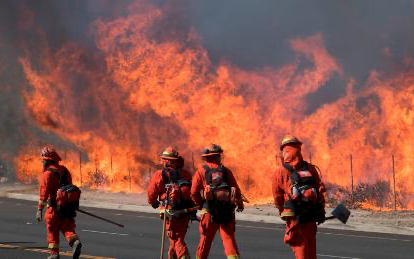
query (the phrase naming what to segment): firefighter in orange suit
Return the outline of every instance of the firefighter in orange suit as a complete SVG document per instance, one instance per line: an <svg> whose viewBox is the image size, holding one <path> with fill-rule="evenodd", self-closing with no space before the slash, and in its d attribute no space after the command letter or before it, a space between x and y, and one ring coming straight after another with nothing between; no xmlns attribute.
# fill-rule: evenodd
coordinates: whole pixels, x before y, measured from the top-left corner
<svg viewBox="0 0 414 259"><path fill-rule="evenodd" d="M60 258L59 253L59 236L61 231L72 248L73 258L79 258L81 251L82 245L75 231L75 221L73 217L61 217L57 211L56 206L56 198L59 188L66 185L72 184L71 174L65 166L59 164L61 158L52 146L47 146L43 148L41 155L43 160L44 173L40 182L39 195L39 200L38 209L36 214L36 218L39 222L42 220L43 210L46 205L47 207L44 219L46 225L48 246L50 253L49 259L56 259Z"/></svg>
<svg viewBox="0 0 414 259"><path fill-rule="evenodd" d="M193 178L191 192L191 196L198 209L201 210L201 216L199 228L200 234L200 239L196 254L196 259L207 259L209 254L210 248L216 233L219 229L227 259L239 259L240 255L235 238L235 209L241 212L244 208L240 189L231 170L221 164L221 154L223 151L220 146L213 144L204 149L202 156L205 161L205 165L198 169Z"/></svg>
<svg viewBox="0 0 414 259"><path fill-rule="evenodd" d="M175 149L168 147L160 156L163 165L163 169L156 171L150 182L147 190L148 198L148 203L155 209L161 205L161 216L167 215L166 228L170 243L168 254L168 259L188 259L190 258L187 246L185 242L185 237L188 228L190 216L188 210L194 207L190 194L191 182L192 175L182 168L184 164L184 160Z"/></svg>
<svg viewBox="0 0 414 259"><path fill-rule="evenodd" d="M284 242L290 245L296 258L299 259L316 259L316 241L317 223L323 223L325 216L325 200L324 196L326 191L315 166L303 160L301 152L301 147L302 143L294 136L288 135L282 141L280 148L282 152L280 159L280 164L277 168L272 183L272 191L275 205L278 209L281 216L286 222Z"/></svg>

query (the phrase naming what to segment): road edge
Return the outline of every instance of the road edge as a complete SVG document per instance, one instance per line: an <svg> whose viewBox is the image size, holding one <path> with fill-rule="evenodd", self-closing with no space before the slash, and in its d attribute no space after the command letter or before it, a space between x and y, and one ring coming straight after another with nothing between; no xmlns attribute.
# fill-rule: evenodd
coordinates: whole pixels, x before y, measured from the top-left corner
<svg viewBox="0 0 414 259"><path fill-rule="evenodd" d="M381 226L375 225L375 230L373 225L356 222L350 222L346 225L340 223L336 221L329 221L318 227L322 229L327 229L346 230L364 232L373 233L394 234L414 236L414 228L402 227ZM146 213L157 214L158 211L149 206L120 204L94 201L81 201L82 207L92 208L109 209L125 211L141 212ZM260 215L241 213L236 213L236 219L241 221L265 223L278 224L284 224L284 221L278 217L265 215ZM34 201L38 201L38 196L31 194L16 193L0 192L0 197L22 200Z"/></svg>

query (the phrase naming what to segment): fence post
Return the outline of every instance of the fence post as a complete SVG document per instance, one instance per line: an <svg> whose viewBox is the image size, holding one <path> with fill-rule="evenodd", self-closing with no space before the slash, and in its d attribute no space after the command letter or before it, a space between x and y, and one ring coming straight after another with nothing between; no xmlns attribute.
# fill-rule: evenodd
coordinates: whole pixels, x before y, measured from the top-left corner
<svg viewBox="0 0 414 259"><path fill-rule="evenodd" d="M394 209L396 212L397 208L397 204L396 191L396 186L395 169L395 162L394 153L392 156L392 165L393 179L394 195Z"/></svg>
<svg viewBox="0 0 414 259"><path fill-rule="evenodd" d="M354 201L354 187L353 172L353 162L352 153L350 156L350 165L351 181L351 200L353 204Z"/></svg>
<svg viewBox="0 0 414 259"><path fill-rule="evenodd" d="M192 162L193 172L194 174L196 170L194 158L194 154L192 151Z"/></svg>
<svg viewBox="0 0 414 259"><path fill-rule="evenodd" d="M82 174L82 164L81 151L79 151L79 164L80 178L80 182L81 188L83 187Z"/></svg>
<svg viewBox="0 0 414 259"><path fill-rule="evenodd" d="M132 193L131 184L131 173L130 168L128 168L129 178L129 185L130 193Z"/></svg>

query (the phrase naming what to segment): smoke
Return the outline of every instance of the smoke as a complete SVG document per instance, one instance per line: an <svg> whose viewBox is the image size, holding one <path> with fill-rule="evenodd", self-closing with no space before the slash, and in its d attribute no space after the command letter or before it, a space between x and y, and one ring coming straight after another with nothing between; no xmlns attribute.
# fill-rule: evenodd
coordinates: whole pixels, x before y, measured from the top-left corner
<svg viewBox="0 0 414 259"><path fill-rule="evenodd" d="M408 55L412 55L414 50L414 33L411 29L414 19L412 1L405 1L391 2L382 0L378 1L344 1L340 2L324 1L290 1L286 2L264 1L258 3L246 0L236 1L194 1L189 2L192 24L202 36L204 44L213 60L217 62L224 57L241 66L253 69L265 66L280 66L289 62L292 54L288 44L289 38L304 37L318 33L323 33L328 51L341 62L346 73L364 82L370 70L389 66L388 58L398 62Z"/></svg>

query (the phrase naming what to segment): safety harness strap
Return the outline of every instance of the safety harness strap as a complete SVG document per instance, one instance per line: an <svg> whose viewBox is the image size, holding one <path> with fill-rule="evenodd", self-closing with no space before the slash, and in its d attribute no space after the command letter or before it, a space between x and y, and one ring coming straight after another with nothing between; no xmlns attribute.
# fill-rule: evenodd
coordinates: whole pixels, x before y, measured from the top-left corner
<svg viewBox="0 0 414 259"><path fill-rule="evenodd" d="M68 177L69 173L66 167L65 166L62 175L57 169L48 167L50 168L45 169L47 170L45 171L49 171L54 174L55 174L55 176L59 178L59 183L60 187L61 187L65 186L69 184Z"/></svg>
<svg viewBox="0 0 414 259"><path fill-rule="evenodd" d="M162 176L164 184L165 185L172 183L178 184L178 183L180 179L181 170L179 169L173 170L169 170L165 168L162 171Z"/></svg>
<svg viewBox="0 0 414 259"><path fill-rule="evenodd" d="M284 163L283 165L285 169L289 171L290 175L290 179L292 183L292 185L299 187L303 187L308 188L304 186L307 186L312 187L312 185L316 185L316 178L312 176L313 177L306 177L304 178L300 176L297 170L293 168L294 167L287 163ZM300 170L303 171L310 171L310 166L306 161L302 161Z"/></svg>
<svg viewBox="0 0 414 259"><path fill-rule="evenodd" d="M225 166L221 165L217 168L211 168L207 165L204 165L203 167L205 171L205 180L207 185L212 185L213 182L212 177L213 173L216 172L222 172L223 174L223 179L224 183L228 184L228 176L227 169Z"/></svg>
<svg viewBox="0 0 414 259"><path fill-rule="evenodd" d="M300 223L308 222L312 221L316 221L323 216L323 209L321 204L313 204L310 202L306 202L289 199L284 204L284 211L281 215L285 217L290 217L295 216ZM300 190L304 190L314 188L319 196L317 185L316 187L316 179L314 176L302 177L301 179L299 172L295 169L288 163L284 163L284 168L289 171L290 175L290 179L293 186L294 186ZM302 161L300 167L300 171L310 171L310 165L306 161Z"/></svg>

